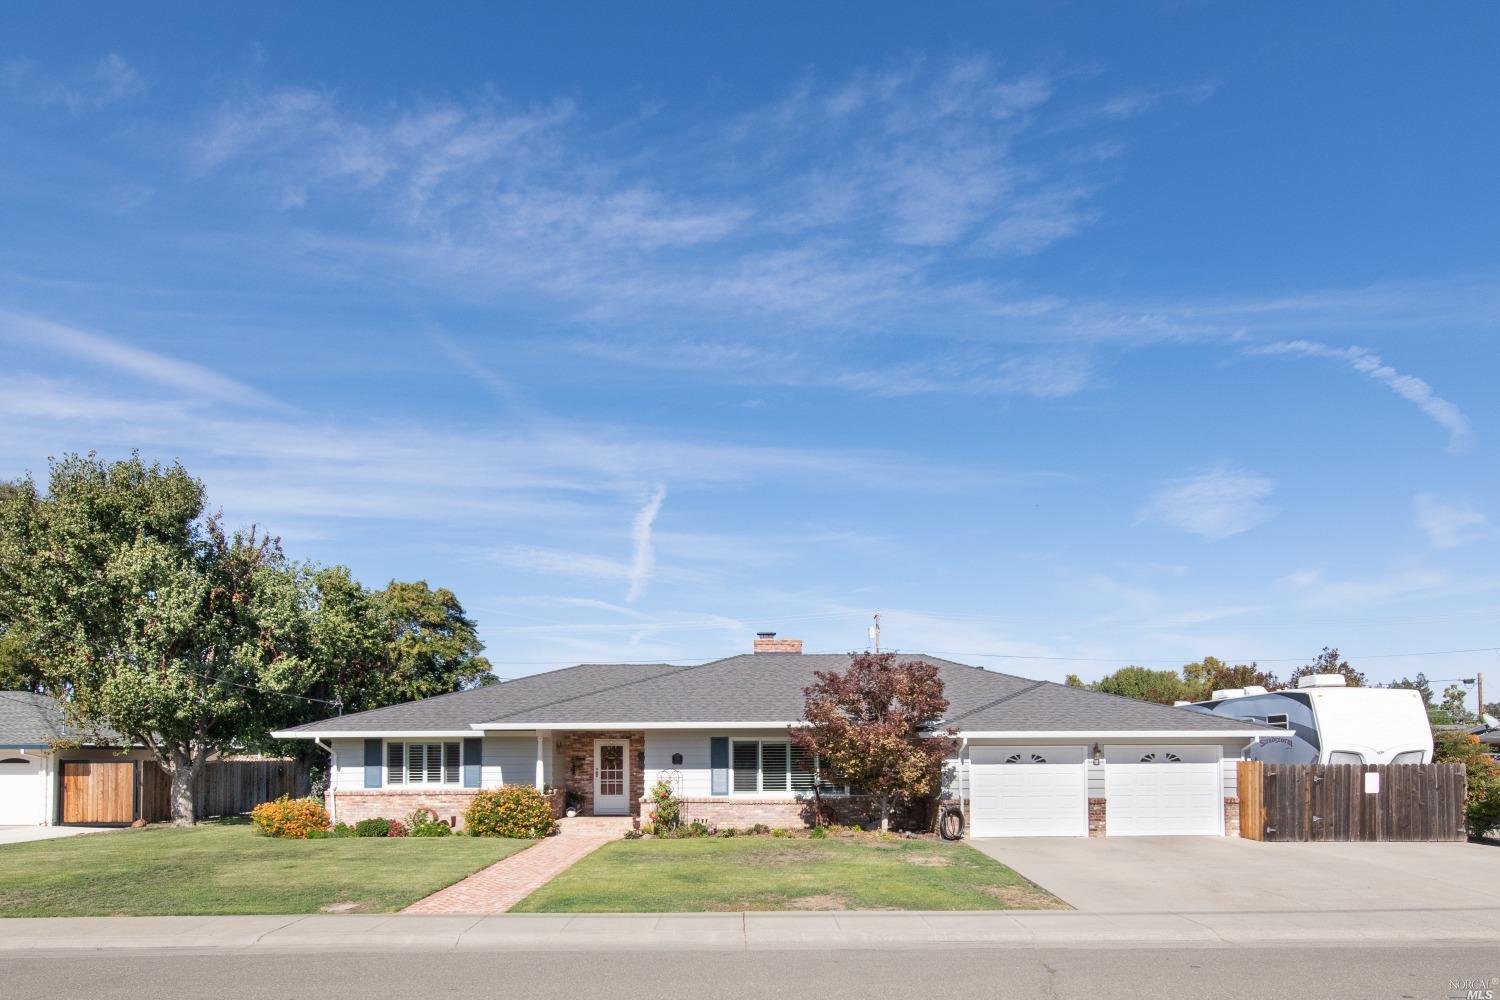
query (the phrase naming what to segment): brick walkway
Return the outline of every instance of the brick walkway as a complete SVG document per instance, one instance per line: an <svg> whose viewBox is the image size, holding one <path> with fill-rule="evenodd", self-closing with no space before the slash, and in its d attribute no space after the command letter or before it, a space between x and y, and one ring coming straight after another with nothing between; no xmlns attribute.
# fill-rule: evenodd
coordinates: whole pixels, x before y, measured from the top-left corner
<svg viewBox="0 0 1500 1000"><path fill-rule="evenodd" d="M577 817L560 821L561 832L408 906L403 912L417 914L492 914L505 912L528 895L585 856L611 840L619 839L631 825L628 817Z"/></svg>

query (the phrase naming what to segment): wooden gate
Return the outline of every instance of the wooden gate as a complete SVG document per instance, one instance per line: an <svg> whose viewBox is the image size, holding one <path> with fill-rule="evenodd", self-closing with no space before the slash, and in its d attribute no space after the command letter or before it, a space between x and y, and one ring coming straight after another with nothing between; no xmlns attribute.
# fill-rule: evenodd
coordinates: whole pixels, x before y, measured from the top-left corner
<svg viewBox="0 0 1500 1000"><path fill-rule="evenodd" d="M1242 761L1238 765L1241 837L1269 841L1463 841L1467 836L1465 809L1466 773L1462 764L1388 765L1297 765Z"/></svg>
<svg viewBox="0 0 1500 1000"><path fill-rule="evenodd" d="M131 824L136 817L137 764L133 761L62 761L61 765L62 791L60 810L62 824Z"/></svg>

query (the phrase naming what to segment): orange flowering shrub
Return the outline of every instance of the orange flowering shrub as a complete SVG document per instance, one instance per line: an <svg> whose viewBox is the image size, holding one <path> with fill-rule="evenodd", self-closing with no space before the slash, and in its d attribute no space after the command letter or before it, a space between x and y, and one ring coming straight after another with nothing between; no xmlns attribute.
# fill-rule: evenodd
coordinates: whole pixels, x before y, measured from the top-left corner
<svg viewBox="0 0 1500 1000"><path fill-rule="evenodd" d="M262 833L268 836L293 839L307 839L311 831L327 831L329 827L329 816L321 803L313 798L292 799L284 795L277 799L257 805L251 812L252 823Z"/></svg>
<svg viewBox="0 0 1500 1000"><path fill-rule="evenodd" d="M556 832L556 826L548 799L532 786L518 785L505 785L500 787L481 791L475 795L465 814L466 831L469 835L514 838L538 839Z"/></svg>

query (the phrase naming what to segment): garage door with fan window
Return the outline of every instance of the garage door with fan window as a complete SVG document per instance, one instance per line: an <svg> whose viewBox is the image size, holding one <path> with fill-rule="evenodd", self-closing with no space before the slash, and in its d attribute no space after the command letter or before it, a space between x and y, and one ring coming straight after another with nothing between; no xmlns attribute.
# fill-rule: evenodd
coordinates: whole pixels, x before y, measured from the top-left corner
<svg viewBox="0 0 1500 1000"><path fill-rule="evenodd" d="M1136 748L1106 748L1105 782L1106 788L1106 831L1108 836L1217 835L1223 834L1223 801L1222 778L1216 747Z"/></svg>
<svg viewBox="0 0 1500 1000"><path fill-rule="evenodd" d="M1028 747L970 746L971 835L978 837L1033 836L1087 836L1087 802L1083 747L1049 746Z"/></svg>

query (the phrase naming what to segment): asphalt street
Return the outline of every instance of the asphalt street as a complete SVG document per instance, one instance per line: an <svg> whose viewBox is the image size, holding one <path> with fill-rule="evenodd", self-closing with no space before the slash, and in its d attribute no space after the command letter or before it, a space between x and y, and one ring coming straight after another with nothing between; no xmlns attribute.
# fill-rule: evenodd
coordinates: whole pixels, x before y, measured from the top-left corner
<svg viewBox="0 0 1500 1000"><path fill-rule="evenodd" d="M826 999L890 996L983 998L1109 998L1225 998L1393 998L1414 999L1464 997L1462 981L1471 979L1499 992L1500 956L1492 944L1391 946L1169 947L1093 949L986 948L982 949L891 948L881 951L503 952L454 952L249 954L213 951L33 951L0 955L0 995L9 1000L135 1000L146 995L157 1000L265 1000L367 1000L371 997L512 997L588 999L639 996L784 1000L792 995Z"/></svg>

